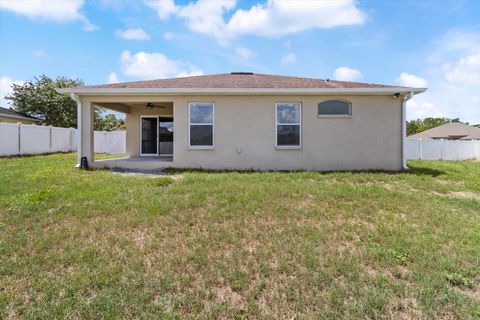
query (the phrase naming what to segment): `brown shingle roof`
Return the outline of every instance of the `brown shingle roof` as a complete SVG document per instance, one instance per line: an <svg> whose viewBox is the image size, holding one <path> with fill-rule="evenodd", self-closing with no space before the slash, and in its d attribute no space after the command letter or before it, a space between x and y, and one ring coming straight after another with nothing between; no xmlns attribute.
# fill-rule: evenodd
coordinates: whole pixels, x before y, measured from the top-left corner
<svg viewBox="0 0 480 320"><path fill-rule="evenodd" d="M87 89L97 89L146 88L235 88L244 89L253 88L257 89L266 88L291 88L293 89L316 88L404 88L405 87L378 84L351 82L287 76L247 73L229 73L225 74L218 74L175 78L151 80L100 85L95 85L80 87Z"/></svg>
<svg viewBox="0 0 480 320"><path fill-rule="evenodd" d="M426 140L435 139L458 139L465 140L476 139L480 139L480 128L479 128L461 123L448 123L410 136L407 138L416 139L422 139Z"/></svg>

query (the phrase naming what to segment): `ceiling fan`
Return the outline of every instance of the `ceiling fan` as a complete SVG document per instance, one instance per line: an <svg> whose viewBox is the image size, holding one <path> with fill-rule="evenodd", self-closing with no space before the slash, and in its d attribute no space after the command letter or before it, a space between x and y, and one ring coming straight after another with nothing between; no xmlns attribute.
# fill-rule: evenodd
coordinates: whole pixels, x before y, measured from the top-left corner
<svg viewBox="0 0 480 320"><path fill-rule="evenodd" d="M160 105L155 105L154 103L148 102L145 106L145 108L149 109L158 108L163 109L167 107Z"/></svg>

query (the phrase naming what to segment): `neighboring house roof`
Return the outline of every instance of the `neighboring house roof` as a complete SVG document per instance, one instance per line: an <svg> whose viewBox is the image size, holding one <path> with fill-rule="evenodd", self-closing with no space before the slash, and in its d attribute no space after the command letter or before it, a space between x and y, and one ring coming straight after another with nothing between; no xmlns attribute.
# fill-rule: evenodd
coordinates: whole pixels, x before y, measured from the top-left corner
<svg viewBox="0 0 480 320"><path fill-rule="evenodd" d="M407 138L416 139L422 139L426 140L431 139L450 139L455 140L459 139L463 140L480 139L480 128L479 128L461 123L448 123L431 129L410 136Z"/></svg>
<svg viewBox="0 0 480 320"><path fill-rule="evenodd" d="M0 117L2 117L22 120L29 120L40 121L40 119L33 117L24 115L14 111L14 110L9 109L1 107L0 108Z"/></svg>
<svg viewBox="0 0 480 320"><path fill-rule="evenodd" d="M339 92L369 92L373 93L402 92L407 92L412 91L418 93L427 90L423 88L412 88L397 86L367 83L351 82L288 76L271 75L246 72L231 72L233 73L206 75L142 81L88 86L58 90L63 93L105 93L126 92L137 93L174 92L183 93L187 92L192 93L198 92L221 93L269 92L274 93L298 93Z"/></svg>

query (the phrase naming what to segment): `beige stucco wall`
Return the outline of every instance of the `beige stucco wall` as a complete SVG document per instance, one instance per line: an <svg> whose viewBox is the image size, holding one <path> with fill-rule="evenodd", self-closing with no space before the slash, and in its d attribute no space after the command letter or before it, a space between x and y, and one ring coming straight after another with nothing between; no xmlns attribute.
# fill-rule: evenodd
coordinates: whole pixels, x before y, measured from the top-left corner
<svg viewBox="0 0 480 320"><path fill-rule="evenodd" d="M226 97L192 97L175 104L174 117L175 124L174 151L175 165L179 167L196 167L222 169L269 169L348 170L371 169L401 170L401 103L391 97L370 96L342 97L352 102L352 118L317 118L317 102L335 97L270 97L266 96L256 97ZM214 136L215 150L188 150L187 101L215 101L215 132ZM302 101L302 148L291 150L275 149L275 103L281 101Z"/></svg>
<svg viewBox="0 0 480 320"><path fill-rule="evenodd" d="M85 101L146 102L174 101L174 159L173 166L213 169L309 170L357 170L368 169L401 170L401 99L395 99L391 96L203 96L123 96L114 97L85 97ZM215 103L214 150L188 150L188 105L189 101L211 101ZM302 148L293 150L276 149L275 144L275 102L293 101L302 103ZM132 110L127 116L127 152L134 157L139 154L140 115L155 114L171 114L171 110L159 109L148 110L144 108ZM317 103L332 98L339 98L352 101L352 118L317 118Z"/></svg>

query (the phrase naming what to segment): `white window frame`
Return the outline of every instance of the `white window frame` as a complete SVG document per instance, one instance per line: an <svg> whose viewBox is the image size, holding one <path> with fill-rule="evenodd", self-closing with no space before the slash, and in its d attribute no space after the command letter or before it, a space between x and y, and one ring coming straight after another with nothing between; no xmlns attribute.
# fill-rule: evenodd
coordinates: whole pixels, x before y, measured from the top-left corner
<svg viewBox="0 0 480 320"><path fill-rule="evenodd" d="M296 101L283 101L281 102L276 102L275 105L275 148L278 149L302 149L302 121L303 123L302 114L302 102ZM298 125L299 127L299 145L278 145L278 126L280 125ZM298 124L296 123L278 123L278 106L285 104L298 104L299 106L299 110L300 114L299 116L300 120Z"/></svg>
<svg viewBox="0 0 480 320"><path fill-rule="evenodd" d="M351 118L353 113L352 102L349 101L344 99L332 98L333 99L328 99L320 101L317 103L316 108L317 117L320 118ZM349 106L349 114L319 114L318 109L318 105L321 103L326 102L328 101L339 101L347 103Z"/></svg>
<svg viewBox="0 0 480 320"><path fill-rule="evenodd" d="M188 149L195 150L213 150L215 147L215 106L214 102L210 101L192 101L188 103ZM191 145L191 141L190 137L191 133L191 125L207 125L212 126L212 145ZM190 114L191 108L191 104L201 103L210 104L212 105L212 123L191 123L190 121L191 119Z"/></svg>

